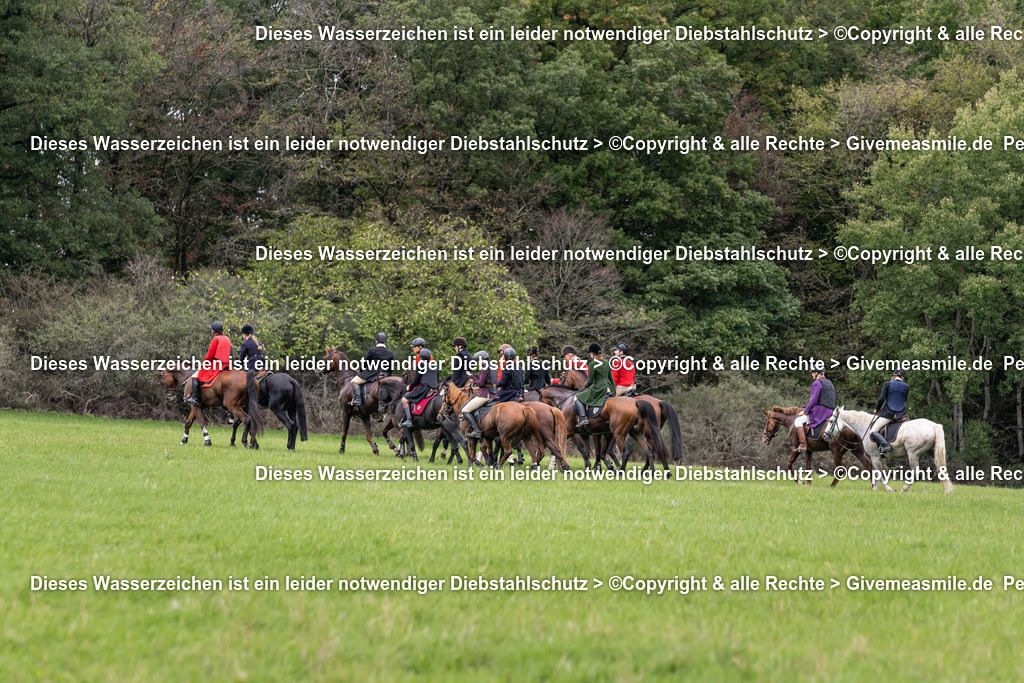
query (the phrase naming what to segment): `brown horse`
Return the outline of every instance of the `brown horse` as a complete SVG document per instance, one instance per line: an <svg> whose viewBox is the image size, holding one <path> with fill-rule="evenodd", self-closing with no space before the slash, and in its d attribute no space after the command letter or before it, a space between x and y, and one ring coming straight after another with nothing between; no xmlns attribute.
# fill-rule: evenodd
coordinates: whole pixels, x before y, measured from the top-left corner
<svg viewBox="0 0 1024 683"><path fill-rule="evenodd" d="M235 437L239 423L244 423L243 444L247 448L259 449L257 434L262 433L263 427L260 416L257 385L253 374L235 370L230 370L220 373L210 386L202 387L200 393L200 406L192 406L185 423L181 445L187 444L191 425L197 418L202 428L205 446L210 446L211 442L202 408L222 406L236 418L232 431L231 446L235 446ZM169 363L167 368L156 373L157 379L163 384L167 398L172 401L176 400L176 390L179 385L184 385L195 371L191 365L183 362ZM250 445L246 438L250 434L253 439Z"/></svg>
<svg viewBox="0 0 1024 683"><path fill-rule="evenodd" d="M822 438L814 439L807 437L806 463L808 470L813 471L812 452L831 451L835 469L842 465L844 454L848 451L854 454L865 469L869 471L873 470L871 463L864 451L860 437L851 429L843 428L830 443ZM799 456L799 436L793 425L801 409L797 407L788 407L772 406L770 411L762 409L764 416L762 443L769 446L781 426L787 427L791 451L786 470L794 474L793 464ZM834 471L830 487L834 487L839 483ZM813 479L807 480L797 479L797 482L810 484Z"/></svg>
<svg viewBox="0 0 1024 683"><path fill-rule="evenodd" d="M631 395L630 398L646 401L654 408L656 414L659 427L663 427L668 423L671 436L671 455L674 462L682 459L682 435L678 416L671 404L653 396L644 394L645 395ZM588 376L576 369L566 369L560 377L560 386L576 390L583 389ZM607 438L606 450L613 447L613 439Z"/></svg>
<svg viewBox="0 0 1024 683"><path fill-rule="evenodd" d="M342 427L341 441L339 452L343 454L352 416L359 416L364 426L366 440L370 443L374 454L379 456L379 449L372 437L370 418L379 412L379 398L378 393L379 381L368 383L361 406L349 405L355 393L350 381L357 373L351 369L351 362L345 353L332 346L328 346L323 360L324 366L318 373L323 376L333 372L334 377L333 381L340 387L339 398ZM397 452L398 448L385 432L384 437L391 448ZM387 379L402 381L396 377L388 377Z"/></svg>
<svg viewBox="0 0 1024 683"><path fill-rule="evenodd" d="M497 403L478 423L483 436L481 447L488 464L498 467L502 466L512 452L512 443L518 440L525 444L531 455L533 467L537 467L544 455L543 444L537 413L527 405L519 402L510 401ZM463 407L470 397L468 393L448 381L444 386L442 414L438 417L454 416L459 415ZM468 421L459 420L461 434L468 439L468 449L471 462L476 459L476 450L478 439L466 436L469 429ZM492 439L500 439L502 452L499 460L495 460L490 446Z"/></svg>

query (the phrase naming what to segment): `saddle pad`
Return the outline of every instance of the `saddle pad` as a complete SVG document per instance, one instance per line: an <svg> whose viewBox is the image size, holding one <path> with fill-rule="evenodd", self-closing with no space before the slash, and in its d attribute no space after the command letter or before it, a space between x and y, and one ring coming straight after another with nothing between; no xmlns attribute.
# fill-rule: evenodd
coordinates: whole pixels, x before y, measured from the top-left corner
<svg viewBox="0 0 1024 683"><path fill-rule="evenodd" d="M438 395L437 392L432 392L416 403L410 406L411 413L415 415L420 415L431 400Z"/></svg>
<svg viewBox="0 0 1024 683"><path fill-rule="evenodd" d="M498 402L496 398L491 398L482 406L474 411L476 418L478 422L484 418L493 408Z"/></svg>
<svg viewBox="0 0 1024 683"><path fill-rule="evenodd" d="M820 439L823 432L828 423L828 419L816 427L807 430L807 438L812 439Z"/></svg>
<svg viewBox="0 0 1024 683"><path fill-rule="evenodd" d="M896 440L900 427L908 420L903 420L896 422L892 422L886 425L882 430L885 438L890 444Z"/></svg>
<svg viewBox="0 0 1024 683"><path fill-rule="evenodd" d="M587 417L590 419L596 418L600 413L603 407L603 401L602 404L598 406L585 406Z"/></svg>

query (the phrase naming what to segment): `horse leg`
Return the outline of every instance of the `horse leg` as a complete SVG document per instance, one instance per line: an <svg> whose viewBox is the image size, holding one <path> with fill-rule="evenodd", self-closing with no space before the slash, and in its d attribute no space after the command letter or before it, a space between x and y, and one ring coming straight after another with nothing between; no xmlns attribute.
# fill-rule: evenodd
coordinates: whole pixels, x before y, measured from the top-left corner
<svg viewBox="0 0 1024 683"><path fill-rule="evenodd" d="M212 445L210 437L207 428L204 414L201 407L193 407L202 429L204 440L204 446L208 447Z"/></svg>
<svg viewBox="0 0 1024 683"><path fill-rule="evenodd" d="M232 415L232 434L230 444L231 448L235 446L236 436L239 425L238 421L233 419ZM243 436L247 435L247 429L243 432Z"/></svg>
<svg viewBox="0 0 1024 683"><path fill-rule="evenodd" d="M225 405L224 407L240 422L246 422L246 428L243 432L243 445L252 449L258 449L259 447L255 434L249 430L248 419L244 411L240 407L232 405ZM252 439L251 444L247 445L245 443L245 432L248 431Z"/></svg>
<svg viewBox="0 0 1024 683"><path fill-rule="evenodd" d="M412 428L405 427L403 428L404 434L404 440L409 452L411 454L413 462L418 462L415 441L413 434Z"/></svg>
<svg viewBox="0 0 1024 683"><path fill-rule="evenodd" d="M345 445L350 425L351 419L353 413L351 407L346 404L348 403L341 403L341 415L342 429L340 446L339 450L339 454L344 454L345 450Z"/></svg>
<svg viewBox="0 0 1024 683"><path fill-rule="evenodd" d="M286 448L289 450L295 450L295 443L298 430L298 425L289 418L283 398L280 396L273 396L269 403L269 407L281 423L286 427L288 435Z"/></svg>
<svg viewBox="0 0 1024 683"><path fill-rule="evenodd" d="M908 458L911 471L911 475L902 488L900 492L907 492L915 481L918 471L920 462L918 450L906 447Z"/></svg>
<svg viewBox="0 0 1024 683"><path fill-rule="evenodd" d="M191 426L195 420L195 413L197 408L193 406L190 410L190 412L185 422L184 427L184 431L182 439L180 443L182 445L186 445L188 441L189 435L189 431Z"/></svg>
<svg viewBox="0 0 1024 683"><path fill-rule="evenodd" d="M360 415L364 428L366 438L372 449L374 455L379 456L379 449L373 440L370 421L369 417L365 415Z"/></svg>

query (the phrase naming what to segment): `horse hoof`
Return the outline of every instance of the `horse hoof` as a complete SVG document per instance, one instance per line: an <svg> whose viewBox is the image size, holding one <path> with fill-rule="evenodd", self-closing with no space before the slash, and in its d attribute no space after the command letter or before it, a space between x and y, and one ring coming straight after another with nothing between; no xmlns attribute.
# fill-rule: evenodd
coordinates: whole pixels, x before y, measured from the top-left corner
<svg viewBox="0 0 1024 683"><path fill-rule="evenodd" d="M208 446L206 447L212 446L212 442L210 440L206 440L205 442L204 440L204 446Z"/></svg>

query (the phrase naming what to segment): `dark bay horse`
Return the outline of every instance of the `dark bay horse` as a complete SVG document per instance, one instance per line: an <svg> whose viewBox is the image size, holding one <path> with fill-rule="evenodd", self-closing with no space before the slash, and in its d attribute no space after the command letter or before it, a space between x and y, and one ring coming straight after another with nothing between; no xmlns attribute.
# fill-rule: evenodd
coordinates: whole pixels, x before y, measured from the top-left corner
<svg viewBox="0 0 1024 683"><path fill-rule="evenodd" d="M452 454L449 458L449 464L454 456L461 465L462 459L458 449L460 443L465 447L465 441L459 433L457 422L441 414L443 403L442 396L438 392L426 405L420 414L411 414L413 427L403 427L402 446L398 453L403 458L408 448L413 460L418 462L414 432L437 429L451 445ZM389 427L398 424L404 417L404 411L400 400L407 390L407 385L400 380L389 380L380 381L379 398L381 409L387 413L390 419ZM430 457L433 462L437 444L435 440L434 454Z"/></svg>
<svg viewBox="0 0 1024 683"><path fill-rule="evenodd" d="M370 444L374 454L379 456L379 449L373 439L370 422L370 418L380 412L378 392L380 380L368 384L364 393L362 405L358 406L349 405L354 393L350 380L358 373L350 368L351 363L346 354L332 346L328 346L323 361L325 366L319 372L322 376L334 372L334 381L339 387L339 398L342 428L341 441L339 453L345 453L345 445L352 416L358 416L363 423L366 439ZM397 451L398 448L385 433L384 437L392 449ZM396 377L389 377L388 379L402 381Z"/></svg>
<svg viewBox="0 0 1024 683"><path fill-rule="evenodd" d="M288 450L295 450L296 436L300 435L303 442L308 440L304 399L301 385L287 373L275 372L258 381L258 401L260 406L269 408L288 431L287 446ZM246 442L247 430L242 437L243 446ZM238 423L236 422L233 429L237 430ZM234 442L234 430L231 441Z"/></svg>
<svg viewBox="0 0 1024 683"><path fill-rule="evenodd" d="M870 461L864 451L860 437L852 429L843 428L830 443L821 438L817 439L807 438L806 464L808 469L813 471L812 452L831 451L835 469L842 465L844 454L848 451L854 454L863 468L869 471L873 469ZM786 467L790 473L794 472L793 464L799 457L799 437L793 425L802 408L772 406L771 411L763 409L764 417L762 443L767 446L771 444L780 427L787 427L791 453ZM830 487L834 487L839 483L834 471ZM797 482L810 484L811 480L805 481L798 478Z"/></svg>
<svg viewBox="0 0 1024 683"><path fill-rule="evenodd" d="M253 376L243 371L229 370L221 373L210 386L202 387L200 391L200 406L190 406L190 413L186 419L181 445L187 444L191 425L198 418L204 435L204 445L211 446L211 441L207 430L203 407L224 406L237 420L232 434L231 445L235 446L235 432L239 423L244 423L246 428L245 434L252 434L252 442L244 444L248 448L258 449L257 434L262 434L263 426L260 417L257 386ZM178 386L183 385L195 372L193 365L183 362L168 363L168 368L156 373L157 378L164 387L166 397L172 401L176 400Z"/></svg>

